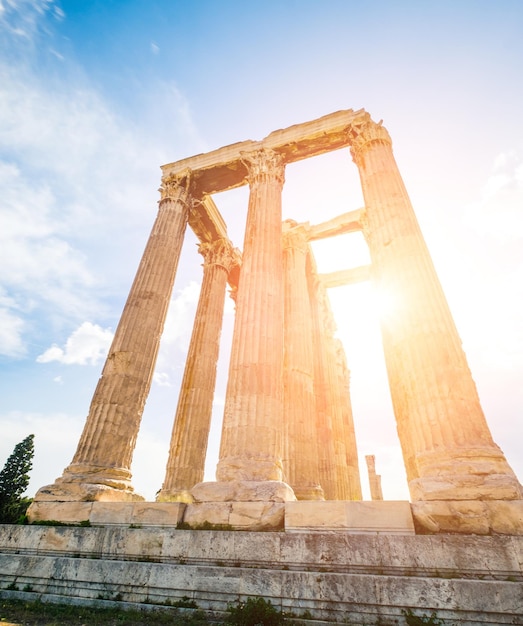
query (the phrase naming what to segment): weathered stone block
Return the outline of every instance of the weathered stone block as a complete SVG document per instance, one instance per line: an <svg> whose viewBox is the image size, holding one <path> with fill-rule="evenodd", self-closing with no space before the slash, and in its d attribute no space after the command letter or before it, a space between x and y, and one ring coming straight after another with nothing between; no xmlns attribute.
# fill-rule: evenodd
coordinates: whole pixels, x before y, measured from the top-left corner
<svg viewBox="0 0 523 626"><path fill-rule="evenodd" d="M201 503L195 503L187 505L183 521L192 527L200 527L206 524L221 526L225 526L229 524L230 513L232 506L232 502L203 502Z"/></svg>
<svg viewBox="0 0 523 626"><path fill-rule="evenodd" d="M427 532L432 533L447 532L486 535L492 532L502 534L523 535L523 500L492 501L474 501L429 501L412 503L412 511L417 524Z"/></svg>
<svg viewBox="0 0 523 626"><path fill-rule="evenodd" d="M92 508L89 520L93 525L120 524L125 524L126 525L131 523L133 511L133 502L94 502Z"/></svg>
<svg viewBox="0 0 523 626"><path fill-rule="evenodd" d="M193 527L200 527L205 525L222 526L229 526L233 529L258 531L263 530L276 530L283 529L285 508L284 503L266 502L207 502L203 503L196 503L188 505L184 515L184 522Z"/></svg>
<svg viewBox="0 0 523 626"><path fill-rule="evenodd" d="M485 503L489 513L489 522L492 532L501 534L518 535L523 535L523 500L514 500L510 501L490 501Z"/></svg>
<svg viewBox="0 0 523 626"><path fill-rule="evenodd" d="M91 502L64 502L38 501L31 504L27 514L30 522L45 521L59 521L65 523L79 523L90 519L93 503Z"/></svg>
<svg viewBox="0 0 523 626"><path fill-rule="evenodd" d="M146 502L142 503L133 503L131 523L146 525L156 525L175 526L182 521L184 512L186 507L185 503L180 502L158 503L160 502Z"/></svg>
<svg viewBox="0 0 523 626"><path fill-rule="evenodd" d="M405 501L301 501L285 503L285 530L339 530L344 529L353 533L385 533L414 534L414 524L409 502Z"/></svg>

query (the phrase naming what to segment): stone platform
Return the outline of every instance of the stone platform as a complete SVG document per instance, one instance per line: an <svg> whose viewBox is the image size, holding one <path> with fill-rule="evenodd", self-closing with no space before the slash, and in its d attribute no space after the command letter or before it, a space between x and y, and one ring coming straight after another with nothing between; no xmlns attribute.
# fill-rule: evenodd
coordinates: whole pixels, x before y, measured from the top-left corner
<svg viewBox="0 0 523 626"><path fill-rule="evenodd" d="M496 534L523 535L523 500L501 501L464 501L439 501L410 503L406 501L250 501L198 502L191 504L179 502L74 502L34 501L27 512L30 521L57 521L65 523L88 522L92 525L123 525L176 527L182 523L189 528L216 527L237 530L262 531L284 530L291 531L344 530L354 533L414 534L415 530L424 534L449 533L484 535Z"/></svg>
<svg viewBox="0 0 523 626"><path fill-rule="evenodd" d="M0 596L61 602L127 606L157 606L189 596L201 609L221 615L229 604L253 596L262 596L284 611L300 616L306 613L319 623L334 622L388 626L406 623L402 611L408 609L417 615L435 613L439 619L468 626L523 623L523 537L455 535L424 536L389 534L353 534L345 531L301 532L244 532L163 528L30 526L0 525Z"/></svg>
<svg viewBox="0 0 523 626"><path fill-rule="evenodd" d="M405 501L305 501L283 502L205 502L190 504L174 502L46 502L39 501L32 504L28 514L31 522L56 521L63 523L87 523L91 525L176 526L182 523L192 528L215 527L255 531L264 530L309 531L342 530L354 533L414 534L414 523L409 502Z"/></svg>

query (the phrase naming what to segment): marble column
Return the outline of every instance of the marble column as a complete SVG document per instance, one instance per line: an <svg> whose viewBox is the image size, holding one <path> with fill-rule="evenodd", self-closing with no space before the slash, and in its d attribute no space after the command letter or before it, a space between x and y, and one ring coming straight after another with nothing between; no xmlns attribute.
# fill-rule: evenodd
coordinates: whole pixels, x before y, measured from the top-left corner
<svg viewBox="0 0 523 626"><path fill-rule="evenodd" d="M346 493L342 499L355 500L362 500L362 494L358 458L358 453L350 393L350 373L347 364L345 350L340 339L334 338L334 347L336 358L337 384L336 388L340 410L340 432L344 442L345 457L342 461L342 466L338 469L338 474L344 474L346 479L342 482L346 487Z"/></svg>
<svg viewBox="0 0 523 626"><path fill-rule="evenodd" d="M366 209L364 233L370 249L374 285L390 304L388 310L382 312L381 324L385 356L398 432L403 451L412 501L457 500L508 500L521 498L521 486L498 446L493 442L455 325L394 158L389 134L382 125L368 121L349 130L352 156L359 169Z"/></svg>
<svg viewBox="0 0 523 626"><path fill-rule="evenodd" d="M326 341L326 336L325 317L322 304L322 300L325 295L325 290L317 275L312 253L308 257L310 264L308 271L310 306L313 330L313 347L314 381L316 421L316 433L318 451L320 484L323 489L325 500L337 500L339 495L336 465L336 455L333 432L333 412L332 389L330 385L329 368L329 359Z"/></svg>
<svg viewBox="0 0 523 626"><path fill-rule="evenodd" d="M198 248L204 259L203 279L174 423L165 479L157 500L191 502L190 489L203 480L206 453L210 428L225 297L228 275L231 268L239 263L239 255L228 240L222 238L209 243L201 243Z"/></svg>
<svg viewBox="0 0 523 626"><path fill-rule="evenodd" d="M268 148L244 154L243 161L246 167L250 193L241 272L237 297L235 324L234 328L219 459L216 475L219 482L245 481L282 481L283 425L283 392L282 377L283 355L283 296L281 202L281 194L284 181L284 165L280 156Z"/></svg>
<svg viewBox="0 0 523 626"><path fill-rule="evenodd" d="M371 500L375 501L379 501L383 500L383 497L381 483L381 476L376 473L375 464L375 455L366 455L365 458L367 466Z"/></svg>
<svg viewBox="0 0 523 626"><path fill-rule="evenodd" d="M54 485L42 488L37 495L36 500L109 500L113 501L143 499L135 493L131 484L131 463L143 410L150 387L162 332L168 307L192 201L190 189L190 172L183 176L163 180L158 213L113 340L107 359L93 397L85 426L74 459Z"/></svg>
<svg viewBox="0 0 523 626"><path fill-rule="evenodd" d="M336 328L327 292L322 283L320 290L320 297L323 319L323 330L322 345L325 352L325 369L327 408L330 419L332 443L334 450L334 454L330 461L335 480L335 489L331 499L340 500L352 500L349 465L347 464L349 456L347 448L348 438L348 426L344 421L346 414L343 406L345 400L342 396L340 385L338 365L337 342L334 336Z"/></svg>
<svg viewBox="0 0 523 626"><path fill-rule="evenodd" d="M283 225L284 282L285 290L284 333L284 372L283 376L284 396L284 418L285 426L284 465L285 477L299 500L323 500L323 491L319 483L319 471L314 388L314 370L312 346L313 334L313 325L311 316L306 269L306 260L309 249L307 234L303 225L297 225L295 221L287 220Z"/></svg>

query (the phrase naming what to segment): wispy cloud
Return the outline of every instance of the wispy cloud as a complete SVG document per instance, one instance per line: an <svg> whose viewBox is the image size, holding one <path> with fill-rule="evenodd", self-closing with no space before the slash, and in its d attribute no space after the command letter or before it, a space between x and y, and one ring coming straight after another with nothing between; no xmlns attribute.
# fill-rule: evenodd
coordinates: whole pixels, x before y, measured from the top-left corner
<svg viewBox="0 0 523 626"><path fill-rule="evenodd" d="M6 308L0 308L0 354L10 357L19 357L25 355L25 347L22 338L25 323L21 317L15 314L10 310Z"/></svg>
<svg viewBox="0 0 523 626"><path fill-rule="evenodd" d="M187 285L174 293L170 303L163 333L154 376L155 383L161 386L172 386L175 378L180 378L183 372L184 358L188 350L193 322L200 291L200 285L194 281L190 281Z"/></svg>
<svg viewBox="0 0 523 626"><path fill-rule="evenodd" d="M41 75L29 47L17 43L14 38L12 49L0 62L0 143L8 148L0 154L0 209L3 227L0 233L0 286L11 298L3 305L3 318L7 323L0 349L7 355L23 355L33 325L23 323L28 314L49 316L48 324L58 331L87 318L95 320L108 315L108 305L103 301L112 298L119 288L125 290L129 284L114 284L123 277L126 260L135 264L146 234L154 219L160 164L168 160L166 147L170 141L165 137L165 146L114 113L110 106L85 78L83 70L60 58L61 70L51 75ZM47 20L63 19L64 15L58 4L50 0L37 2L20 0L0 4L0 30L11 35L18 29L35 44L56 55L51 48L52 35L44 43ZM170 107L170 128L194 128L186 102L175 86L170 86L175 105ZM109 264L117 271L106 272Z"/></svg>
<svg viewBox="0 0 523 626"><path fill-rule="evenodd" d="M195 281L190 281L186 286L176 291L171 301L162 338L166 346L173 345L182 350L187 351L189 344L190 332L192 327L192 323L200 291L200 285Z"/></svg>
<svg viewBox="0 0 523 626"><path fill-rule="evenodd" d="M466 311L468 327L480 326L476 333L479 339L469 349L479 351L480 360L491 367L495 363L497 369L508 371L523 365L523 329L521 325L519 303L523 302L523 159L517 149L498 155L494 160L492 169L482 188L480 198L466 208L464 222L475 237L471 240L470 249L464 249L463 254L474 260L470 278L477 286L477 293L481 299L477 301L470 301ZM475 314L477 310L481 311L480 320ZM517 306L507 306L507 303L517 303ZM486 301L485 293L489 294Z"/></svg>
<svg viewBox="0 0 523 626"><path fill-rule="evenodd" d="M511 240L523 239L523 159L516 150L500 154L495 158L491 174L484 185L481 199L469 208L468 213L471 224L480 234L493 236L504 241Z"/></svg>
<svg viewBox="0 0 523 626"><path fill-rule="evenodd" d="M55 345L49 348L42 354L37 357L37 362L42 363L47 363L55 361L69 365L73 364L86 365L94 365L101 361L106 355L108 351L113 338L113 332L109 329L102 329L99 325L88 322L84 322L78 329L73 332L67 340L63 348Z"/></svg>
<svg viewBox="0 0 523 626"><path fill-rule="evenodd" d="M54 0L0 0L0 27L7 33L16 37L22 37L29 41L34 37L42 23L41 16L48 12L53 15L56 19L63 19L64 13L62 9L56 4Z"/></svg>

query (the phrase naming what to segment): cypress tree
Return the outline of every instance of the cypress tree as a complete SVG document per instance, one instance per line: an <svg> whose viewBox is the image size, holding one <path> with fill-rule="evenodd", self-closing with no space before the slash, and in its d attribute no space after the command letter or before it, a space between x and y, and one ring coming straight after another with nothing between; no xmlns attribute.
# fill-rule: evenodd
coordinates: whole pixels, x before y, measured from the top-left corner
<svg viewBox="0 0 523 626"><path fill-rule="evenodd" d="M29 482L29 473L32 468L32 461L34 453L34 436L32 433L21 442L15 446L13 452L7 460L0 474L0 523L15 523L25 512L30 502L27 498L21 498L28 486Z"/></svg>

